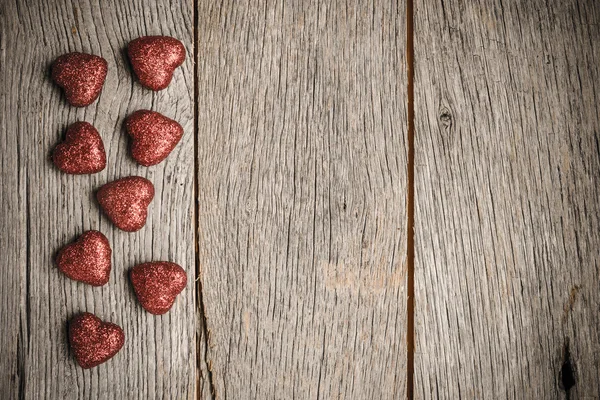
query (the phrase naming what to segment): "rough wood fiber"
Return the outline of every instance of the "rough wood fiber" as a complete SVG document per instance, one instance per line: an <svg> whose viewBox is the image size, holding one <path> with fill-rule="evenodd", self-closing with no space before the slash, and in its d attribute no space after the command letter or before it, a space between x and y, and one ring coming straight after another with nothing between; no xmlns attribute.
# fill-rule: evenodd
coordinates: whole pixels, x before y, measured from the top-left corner
<svg viewBox="0 0 600 400"><path fill-rule="evenodd" d="M2 397L34 399L133 398L145 399L194 398L196 382L196 334L193 233L193 84L192 3L158 1L102 1L62 1L5 1L2 46L2 161L3 231L0 235L2 242L2 346L10 346L9 360L2 360ZM148 91L135 82L126 60L125 47L130 40L145 34L167 34L182 39L190 55L169 88L159 93ZM124 116L140 108L151 108L179 121L185 129L184 139L164 163L150 168L138 166L129 156L128 142L122 124ZM114 227L100 212L92 194L104 182L132 174L148 177L155 185L156 191L146 227L138 233L125 233ZM62 93L49 79L49 66L58 55L77 50L101 55L108 60L109 72L100 100L83 110L67 106ZM69 280L58 272L52 258L60 247L88 229L97 229L106 234L113 248L113 269L108 286L95 288ZM168 314L158 317L148 314L138 305L126 275L128 269L138 262L163 259L180 263L190 274L189 284ZM125 346L115 358L93 370L83 370L77 366L68 347L66 334L67 320L81 311L88 311L123 326L126 337ZM68 176L54 168L49 158L51 150L60 141L66 127L77 120L89 121L99 130L107 150L108 165L105 171L93 176ZM11 373L10 381L4 381L5 366ZM20 303L20 314L14 304L13 294Z"/></svg>
<svg viewBox="0 0 600 400"><path fill-rule="evenodd" d="M393 1L225 1L199 1L199 140L199 242L201 275L209 336L208 360L217 399L246 399L399 399L405 397L406 360L405 217L406 161L405 4Z"/></svg>
<svg viewBox="0 0 600 400"><path fill-rule="evenodd" d="M467 2L415 0L416 213L416 321L415 389L417 398L535 399L596 398L600 395L600 277L600 137L600 3L584 0L569 2L479 0ZM568 347L576 382L567 395L560 374Z"/></svg>
<svg viewBox="0 0 600 400"><path fill-rule="evenodd" d="M0 159L0 222L3 226L0 230L0 370L0 391L1 397L10 399L18 397L19 383L19 359L22 349L19 345L21 341L19 335L28 333L20 328L20 308L26 304L21 304L22 276L26 263L26 244L27 238L26 225L26 202L23 195L25 185L20 181L19 168L20 152L15 121L9 117L16 109L16 104L12 101L16 84L8 85L13 76L11 56L7 52L8 17L5 4L0 3L0 131L0 148L2 152Z"/></svg>

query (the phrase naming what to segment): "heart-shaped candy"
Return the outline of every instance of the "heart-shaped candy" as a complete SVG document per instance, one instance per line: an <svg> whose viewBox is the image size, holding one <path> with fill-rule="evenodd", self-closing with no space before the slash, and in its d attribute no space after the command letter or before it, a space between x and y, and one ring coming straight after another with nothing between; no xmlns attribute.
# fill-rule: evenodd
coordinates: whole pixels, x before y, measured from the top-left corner
<svg viewBox="0 0 600 400"><path fill-rule="evenodd" d="M147 214L147 208L154 196L154 185L148 180L138 176L129 176L131 177L122 178L104 185L98 190L96 197L101 207L111 221L119 228L125 231L132 232L139 230L145 225Z"/></svg>
<svg viewBox="0 0 600 400"><path fill-rule="evenodd" d="M185 288L187 281L187 276L183 268L174 263L168 262L150 262L135 266L130 271L130 277L137 297L143 308L149 312L158 315L166 313L172 306L177 295Z"/></svg>
<svg viewBox="0 0 600 400"><path fill-rule="evenodd" d="M113 357L122 347L125 339L123 330L116 324L103 321L91 313L83 313L74 317L69 323L69 340L77 361L82 368L86 369L91 368L103 363Z"/></svg>
<svg viewBox="0 0 600 400"><path fill-rule="evenodd" d="M92 230L84 233L75 242L64 247L60 250L56 258L56 262L60 270L71 279L79 281L95 286L101 286L106 284L109 280L111 268L111 248L107 238L101 232Z"/></svg>
<svg viewBox="0 0 600 400"><path fill-rule="evenodd" d="M75 52L59 56L52 65L52 78L57 84L63 88L67 99L68 103L74 106L81 107L87 106L97 99L102 89L107 74L108 66L106 60L98 56Z"/></svg>
<svg viewBox="0 0 600 400"><path fill-rule="evenodd" d="M90 174L102 171L106 165L106 155L103 142L97 130L90 124L86 122L75 122L67 129L65 141L61 144L57 145L53 153L53 163L62 171L69 174Z"/></svg>
<svg viewBox="0 0 600 400"><path fill-rule="evenodd" d="M182 64L185 58L185 48L181 42L175 38L163 36L146 36L131 41L128 46L128 55L134 71L142 85L154 91L158 91L166 88L170 83L175 69Z"/></svg>
<svg viewBox="0 0 600 400"><path fill-rule="evenodd" d="M128 133L132 138L131 150L133 158L140 164L146 166L150 166L155 165L163 161L175 147L183 135L183 129L179 123L157 112L146 110L139 110L128 117L126 121L126 128Z"/></svg>

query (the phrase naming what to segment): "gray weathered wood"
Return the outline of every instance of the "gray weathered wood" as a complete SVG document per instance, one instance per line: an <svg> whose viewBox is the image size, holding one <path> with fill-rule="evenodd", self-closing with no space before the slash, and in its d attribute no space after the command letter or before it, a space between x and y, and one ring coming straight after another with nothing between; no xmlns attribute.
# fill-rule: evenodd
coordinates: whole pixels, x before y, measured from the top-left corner
<svg viewBox="0 0 600 400"><path fill-rule="evenodd" d="M600 97L600 3L582 0L569 2L479 0L463 2L415 0L416 220L416 322L415 389L417 398L538 399L600 397L600 277ZM567 395L562 388L560 372L568 345L576 383Z"/></svg>
<svg viewBox="0 0 600 400"><path fill-rule="evenodd" d="M8 42L7 34L11 28L10 21L6 11L6 4L0 3L0 149L2 153L0 160L0 223L2 227L0 232L0 393L3 398L12 399L18 396L20 372L19 358L23 349L20 336L27 333L20 324L20 311L26 304L21 302L22 285L26 284L22 277L26 263L26 244L27 240L26 221L26 213L27 203L23 196L24 190L23 176L19 174L19 164L23 153L19 149L18 126L15 119L9 117L17 113L18 105L14 100L17 96L17 87L14 77L19 75L12 71L13 61L11 54L7 52Z"/></svg>
<svg viewBox="0 0 600 400"><path fill-rule="evenodd" d="M2 389L7 388L8 398L22 397L29 399L128 398L151 399L196 397L196 339L195 272L193 237L193 193L194 153L192 4L156 0L132 1L67 1L29 2L9 0L4 2L1 49L3 82L0 109L2 116L2 212L4 228L0 236L2 248L2 304L0 318L2 333ZM156 94L136 84L123 52L130 40L145 34L166 34L182 39L190 55L168 89ZM137 165L129 156L128 143L122 124L124 117L139 108L151 108L179 121L185 129L184 138L167 160L158 166L146 168ZM146 227L137 233L126 233L118 230L101 214L93 196L94 190L105 182L132 174L145 176L155 184L156 192ZM60 90L49 80L49 66L56 57L70 51L82 51L102 55L109 63L109 73L99 101L86 108L77 109L67 105ZM108 286L96 288L71 281L58 272L53 262L54 252L87 229L97 229L106 234L113 248L113 269ZM93 370L83 370L77 366L69 350L66 334L67 319L81 311L88 311L123 326L126 337L125 346L115 358ZM161 317L148 314L138 305L126 275L128 269L138 262L164 259L179 263L189 272L189 284L169 313ZM66 127L77 120L89 121L99 130L107 149L108 165L104 172L91 176L69 176L55 169L49 159L50 151L60 141ZM10 370L10 382L4 380L4 369ZM4 360L4 346L10 347ZM14 363L15 351L20 360Z"/></svg>
<svg viewBox="0 0 600 400"><path fill-rule="evenodd" d="M199 243L201 275L209 334L208 360L217 399L294 399L400 399L405 397L406 365L405 215L406 153L405 4L401 1L225 1L199 1L198 83L199 87Z"/></svg>

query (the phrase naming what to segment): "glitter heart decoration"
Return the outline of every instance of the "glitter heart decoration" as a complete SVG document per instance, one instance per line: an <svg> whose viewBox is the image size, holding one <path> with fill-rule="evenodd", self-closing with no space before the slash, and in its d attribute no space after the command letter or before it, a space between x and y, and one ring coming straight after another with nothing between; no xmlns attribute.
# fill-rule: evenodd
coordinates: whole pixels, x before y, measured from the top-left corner
<svg viewBox="0 0 600 400"><path fill-rule="evenodd" d="M99 203L104 212L114 225L123 230L129 232L139 231L145 224L147 216L147 208L154 196L154 185L148 180L138 176L130 176L103 185L98 191L96 196Z"/></svg>
<svg viewBox="0 0 600 400"><path fill-rule="evenodd" d="M135 112L126 119L126 130L132 139L131 148L132 157L140 164L146 166L150 166L155 165L163 161L170 153L181 139L183 135L183 129L179 123L157 112L146 110L140 110Z"/></svg>
<svg viewBox="0 0 600 400"><path fill-rule="evenodd" d="M68 127L66 135L65 141L56 146L52 156L54 164L62 171L69 174L92 174L102 171L106 165L106 154L102 139L96 129L90 124L86 122L76 122Z"/></svg>
<svg viewBox="0 0 600 400"><path fill-rule="evenodd" d="M152 90L157 91L164 89L168 86L172 79L174 70L184 62L186 53L185 48L181 42L175 38L164 36L146 36L131 41L128 46L128 55L134 71L142 85Z"/></svg>
<svg viewBox="0 0 600 400"><path fill-rule="evenodd" d="M146 225L148 208L155 195L154 185L147 179L137 176L129 176L105 184L96 191L96 198L102 211L117 228L127 232L136 232ZM163 90L169 85L177 68L183 64L186 56L185 47L179 40L165 36L144 36L130 42L127 51L133 70L141 85L155 91ZM128 134L131 138L131 155L141 166L153 166L165 160L183 138L183 128L179 123L155 111L139 110L127 117L125 125ZM107 62L101 57L89 54L75 52L60 56L53 62L51 75L53 81L62 88L67 102L72 106L83 107L93 103L101 94L108 70ZM95 286L106 285L110 279L112 250L107 238L99 231L90 230L83 233L75 242L65 245L56 255L56 264L62 273L71 279ZM78 364L85 369L100 365L116 355L124 345L125 336L122 328L113 323L104 321L93 314L85 312L76 316L69 321L68 336L69 342ZM167 313L187 284L187 274L181 266L171 262L159 261L137 265L128 272L137 298L143 308L153 314L159 315ZM69 126L64 141L56 146L52 154L52 160L58 169L69 174L92 174L105 170L107 163L107 156L102 139L95 127L88 123L80 121Z"/></svg>
<svg viewBox="0 0 600 400"><path fill-rule="evenodd" d="M123 330L118 325L108 322L103 321L91 313L83 313L74 317L69 323L69 342L78 363L82 368L87 369L100 365L116 355L123 346L125 338Z"/></svg>
<svg viewBox="0 0 600 400"><path fill-rule="evenodd" d="M101 92L108 70L108 66L106 60L98 56L75 52L59 56L52 65L52 79L64 90L67 102L73 106L80 107L86 106L94 102L98 97Z"/></svg>
<svg viewBox="0 0 600 400"><path fill-rule="evenodd" d="M178 294L185 288L187 281L187 276L183 268L174 263L168 262L150 262L135 266L130 271L129 275L137 297L142 307L151 313L159 315L168 312L172 306Z"/></svg>
<svg viewBox="0 0 600 400"><path fill-rule="evenodd" d="M101 232L95 231L87 231L80 236L77 241L62 248L59 252L56 258L58 269L71 279L89 284L95 286L101 286L108 283L111 269L111 255L112 251L108 239Z"/></svg>

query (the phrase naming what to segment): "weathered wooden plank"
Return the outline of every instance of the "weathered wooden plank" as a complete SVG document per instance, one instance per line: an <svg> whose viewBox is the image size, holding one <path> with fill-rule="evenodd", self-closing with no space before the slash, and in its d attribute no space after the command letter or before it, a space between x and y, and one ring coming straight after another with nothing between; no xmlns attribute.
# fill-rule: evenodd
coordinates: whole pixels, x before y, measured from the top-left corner
<svg viewBox="0 0 600 400"><path fill-rule="evenodd" d="M416 320L415 390L418 398L536 399L575 398L597 398L600 394L599 338L600 201L600 98L600 8L598 2L581 0L569 2L479 0L468 2L415 0L416 214ZM561 374L567 347L574 373L574 385L566 395Z"/></svg>
<svg viewBox="0 0 600 400"><path fill-rule="evenodd" d="M210 346L206 358L212 366L212 379L217 397L234 399L293 398L399 399L405 397L406 364L405 215L406 163L405 4L397 1L225 1L199 1L198 83L199 87L199 242L201 275Z"/></svg>
<svg viewBox="0 0 600 400"><path fill-rule="evenodd" d="M13 76L14 57L7 52L8 42L8 34L13 26L6 9L6 4L0 3L0 131L0 147L2 154L0 161L0 222L2 226L0 234L0 312L0 392L3 398L12 399L18 396L20 377L18 358L21 353L19 334L27 334L20 328L20 308L26 304L21 304L22 278L26 263L26 211L27 205L23 196L24 191L23 178L19 173L19 161L22 156L17 135L18 127L15 120L9 117L17 113L18 105L13 99L17 97L17 85L9 79Z"/></svg>
<svg viewBox="0 0 600 400"><path fill-rule="evenodd" d="M8 182L2 181L2 196L10 196L9 214L23 212L26 203L27 213L6 222L16 230L1 238L12 253L2 255L15 259L4 263L2 284L12 291L2 293L2 299L21 294L18 374L22 397L31 399L124 398L194 398L196 382L196 339L195 272L193 240L193 193L194 153L192 4L156 0L150 1L66 1L45 2L3 1L6 22L2 43L3 86L7 92L2 104L4 134L3 163L11 169ZM168 89L155 94L135 83L124 52L128 41L145 34L166 34L182 39L190 55ZM179 121L186 131L183 140L165 162L152 168L139 167L129 156L127 137L122 127L123 118L139 108L152 108ZM125 233L112 226L100 212L93 196L94 190L108 181L132 174L145 176L155 184L156 196L151 206L146 228L137 233ZM158 317L145 313L136 301L126 275L128 269L140 261L169 259L182 265L190 275L189 284L168 315ZM71 281L57 271L51 259L58 249L87 229L97 229L106 234L113 248L113 270L108 286L95 288ZM67 105L59 89L49 79L49 66L56 57L70 51L84 51L100 55L108 60L109 71L102 95L96 103L84 109L76 109ZM127 343L114 359L94 369L84 370L77 366L68 348L66 333L67 319L81 311L88 311L123 326ZM53 167L48 156L69 124L83 119L95 125L104 139L109 164L104 172L91 176L67 176ZM7 312L16 313L2 320L3 335L13 350L18 314L9 300ZM25 250L28 257L25 263L22 255ZM17 393L10 388L11 398ZM19 268L6 272L16 264ZM20 282L14 279L21 272Z"/></svg>

